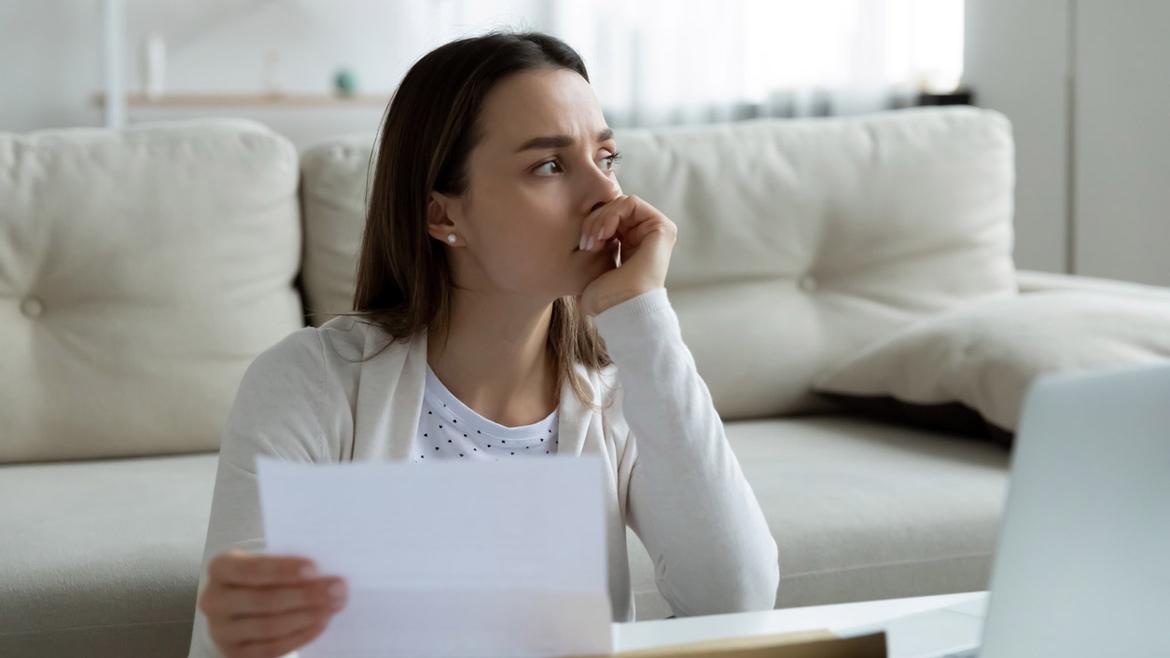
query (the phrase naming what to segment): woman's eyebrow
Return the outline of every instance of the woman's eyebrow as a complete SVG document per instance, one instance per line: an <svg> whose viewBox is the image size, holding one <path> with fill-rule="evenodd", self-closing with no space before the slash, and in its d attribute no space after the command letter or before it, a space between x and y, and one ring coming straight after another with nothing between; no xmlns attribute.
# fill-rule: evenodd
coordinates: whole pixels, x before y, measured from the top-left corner
<svg viewBox="0 0 1170 658"><path fill-rule="evenodd" d="M530 139L516 149L514 153L519 153L526 150L548 148L561 148L571 146L575 143L573 139L566 135L554 135L552 136L541 136ZM603 142L613 137L613 130L610 128L606 128L597 135L597 142Z"/></svg>

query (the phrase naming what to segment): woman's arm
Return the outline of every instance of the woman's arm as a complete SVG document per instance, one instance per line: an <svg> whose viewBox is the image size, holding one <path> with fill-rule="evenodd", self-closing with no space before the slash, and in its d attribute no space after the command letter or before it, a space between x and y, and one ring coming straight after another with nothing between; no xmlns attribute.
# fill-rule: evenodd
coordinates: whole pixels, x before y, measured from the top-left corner
<svg viewBox="0 0 1170 658"><path fill-rule="evenodd" d="M778 549L757 501L725 436L724 428L690 352L682 340L678 320L664 288L656 288L611 307L593 318L615 364L620 388L614 411L623 415L636 448L626 452L634 457L628 492L627 522L646 546L654 563L657 586L677 616L773 609L779 582Z"/></svg>
<svg viewBox="0 0 1170 658"><path fill-rule="evenodd" d="M263 528L260 516L255 458L261 454L292 462L320 462L328 459L319 409L323 393L324 362L321 339L315 329L307 328L294 332L256 358L245 372L222 434L217 473L199 582L199 592L206 587L208 563L219 553L235 547L256 553L264 548ZM197 607L189 656L193 658L221 658L222 654L211 639L205 616Z"/></svg>

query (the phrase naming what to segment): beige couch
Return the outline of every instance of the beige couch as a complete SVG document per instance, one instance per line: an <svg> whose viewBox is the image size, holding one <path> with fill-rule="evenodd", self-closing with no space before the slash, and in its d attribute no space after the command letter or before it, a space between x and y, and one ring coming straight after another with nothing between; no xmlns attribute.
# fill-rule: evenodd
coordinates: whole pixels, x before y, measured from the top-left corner
<svg viewBox="0 0 1170 658"><path fill-rule="evenodd" d="M210 120L137 127L121 132L84 128L0 136L0 526L0 656L186 656L222 424L243 370L255 355L304 323L306 310L318 324L350 302L372 136L341 138L298 153L286 139L253 122ZM975 300L1051 287L1097 285L1124 294L1128 285L1016 272L1012 262L1013 151L1010 127L1002 115L970 108L943 108L846 119L760 120L719 126L619 131L623 188L652 202L679 225L680 235L667 285L686 337L781 549L780 607L982 589L987 579L1006 478L1007 451L989 442L875 422L838 412L809 391L813 378L871 341L911 321ZM639 619L667 616L643 547L630 542Z"/></svg>

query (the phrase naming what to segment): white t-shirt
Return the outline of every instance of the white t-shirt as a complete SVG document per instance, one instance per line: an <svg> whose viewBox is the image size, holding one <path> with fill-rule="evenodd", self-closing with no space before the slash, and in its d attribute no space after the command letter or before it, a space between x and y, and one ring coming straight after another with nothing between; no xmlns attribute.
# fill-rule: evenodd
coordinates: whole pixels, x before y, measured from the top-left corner
<svg viewBox="0 0 1170 658"><path fill-rule="evenodd" d="M470 459L483 461L526 456L556 454L559 443L557 432L558 409L554 409L547 417L533 424L511 427L499 424L477 413L453 395L428 365L422 408L411 455L411 462L420 463L437 459Z"/></svg>

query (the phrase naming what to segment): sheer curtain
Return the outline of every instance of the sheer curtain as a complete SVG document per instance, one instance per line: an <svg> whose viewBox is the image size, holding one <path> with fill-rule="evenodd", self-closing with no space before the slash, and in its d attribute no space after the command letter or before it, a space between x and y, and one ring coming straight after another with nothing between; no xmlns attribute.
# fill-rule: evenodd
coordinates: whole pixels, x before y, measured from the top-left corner
<svg viewBox="0 0 1170 658"><path fill-rule="evenodd" d="M800 116L862 113L897 107L918 91L950 91L957 85L962 69L963 33L963 0L628 0L540 0L541 27L566 41L582 54L611 125L656 125L730 120L759 116Z"/></svg>

